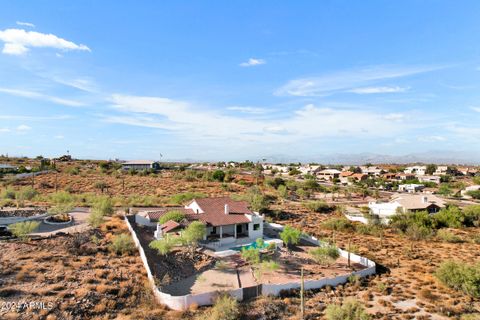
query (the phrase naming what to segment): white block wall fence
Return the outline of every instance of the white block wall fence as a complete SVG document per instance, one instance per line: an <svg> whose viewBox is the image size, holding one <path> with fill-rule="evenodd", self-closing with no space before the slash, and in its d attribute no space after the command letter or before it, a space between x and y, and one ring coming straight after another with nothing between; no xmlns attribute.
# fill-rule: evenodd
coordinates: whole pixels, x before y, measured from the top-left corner
<svg viewBox="0 0 480 320"><path fill-rule="evenodd" d="M144 252L139 240L128 219L125 216L125 221L132 236L134 242L139 251L141 259L147 272L148 279L152 287L153 292L157 302L165 305L174 310L187 310L191 305L195 304L199 306L212 305L218 292L214 291L195 295L174 296L160 291L156 285ZM336 286L347 282L349 277L353 275L364 277L375 274L376 270L376 264L372 261L366 258L350 253L351 262L362 264L366 268L362 270L353 272L352 273L331 278L323 278L319 280L308 280L304 282L306 290L317 289L327 286ZM300 282L290 282L292 283L274 284L262 284L261 295L271 295L278 296L281 291L300 288ZM236 290L224 291L239 301L243 300L243 287ZM302 236L302 239L316 245L320 245L319 241L314 237L306 236ZM341 257L348 258L348 252L344 250L339 249ZM272 226L284 228L283 226L276 224L269 224Z"/></svg>

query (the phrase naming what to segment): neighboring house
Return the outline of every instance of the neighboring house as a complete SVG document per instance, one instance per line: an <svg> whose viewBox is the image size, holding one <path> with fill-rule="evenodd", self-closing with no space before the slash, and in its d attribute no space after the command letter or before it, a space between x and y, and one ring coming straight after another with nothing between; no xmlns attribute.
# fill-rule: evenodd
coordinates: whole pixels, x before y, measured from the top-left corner
<svg viewBox="0 0 480 320"><path fill-rule="evenodd" d="M424 185L420 184L402 184L398 186L398 191L400 192L404 192L413 193L422 191L425 187Z"/></svg>
<svg viewBox="0 0 480 320"><path fill-rule="evenodd" d="M258 213L250 210L248 202L242 201L236 201L226 197L195 199L184 207L171 207L161 208L150 211L143 211L136 214L135 219L136 223L148 226L158 226L154 236L159 239L166 233L177 232L193 221L199 221L205 224L206 230L206 235L204 239L207 245L213 242L220 246L234 243L245 240L252 241L263 237L263 225L264 217ZM171 220L161 225L158 224L159 219L168 212L173 210L184 212L186 219L178 224Z"/></svg>
<svg viewBox="0 0 480 320"><path fill-rule="evenodd" d="M427 167L425 166L409 166L411 167L407 167L404 169L404 173L406 174L421 175L425 175Z"/></svg>
<svg viewBox="0 0 480 320"><path fill-rule="evenodd" d="M351 171L342 171L339 176L340 183L344 185L351 185L352 183L351 179L348 179L355 173Z"/></svg>
<svg viewBox="0 0 480 320"><path fill-rule="evenodd" d="M418 195L414 194L401 194L393 197L390 202L386 203L374 202L370 202L368 206L372 215L376 215L383 220L388 220L392 216L400 212L405 212L426 211L432 214L437 212L441 209L445 207L445 201L438 197L433 195L426 195L422 194Z"/></svg>
<svg viewBox="0 0 480 320"><path fill-rule="evenodd" d="M363 174L375 176L379 176L385 172L383 169L377 166L361 166L360 168Z"/></svg>
<svg viewBox="0 0 480 320"><path fill-rule="evenodd" d="M473 191L480 191L480 185L472 185L467 187L463 190L461 192L462 197L469 199L473 198L467 194L468 192Z"/></svg>
<svg viewBox="0 0 480 320"><path fill-rule="evenodd" d="M392 180L396 178L397 176L397 174L395 173L390 173L386 172L388 173L384 173L380 176L384 179L387 180Z"/></svg>
<svg viewBox="0 0 480 320"><path fill-rule="evenodd" d="M400 173L396 175L396 179L401 181L410 180L416 179L416 175L411 173Z"/></svg>
<svg viewBox="0 0 480 320"><path fill-rule="evenodd" d="M437 166L437 168L435 172L432 174L435 175L440 176L449 174L453 173L453 169L452 171L448 166Z"/></svg>
<svg viewBox="0 0 480 320"><path fill-rule="evenodd" d="M148 170L152 169L153 170L159 170L160 166L158 162L147 160L136 160L132 161L129 161L122 163L122 168L125 170L136 170L134 171Z"/></svg>
<svg viewBox="0 0 480 320"><path fill-rule="evenodd" d="M340 171L336 169L323 169L325 170L318 171L316 174L317 178L321 179L322 180L332 180L340 177L341 171Z"/></svg>
<svg viewBox="0 0 480 320"><path fill-rule="evenodd" d="M419 176L418 178L420 182L432 182L438 184L441 182L441 177L439 176L430 175L427 175L423 176Z"/></svg>
<svg viewBox="0 0 480 320"><path fill-rule="evenodd" d="M475 168L465 167L458 167L457 170L458 173L464 176L471 176L469 177L475 176L478 172L479 171Z"/></svg>

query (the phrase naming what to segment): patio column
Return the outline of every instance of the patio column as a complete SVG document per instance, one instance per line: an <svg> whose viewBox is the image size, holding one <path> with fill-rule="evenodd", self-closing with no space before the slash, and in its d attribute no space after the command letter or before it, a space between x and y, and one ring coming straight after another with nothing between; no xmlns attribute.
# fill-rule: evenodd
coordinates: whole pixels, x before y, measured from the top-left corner
<svg viewBox="0 0 480 320"><path fill-rule="evenodd" d="M222 239L223 231L222 226L220 226L220 239Z"/></svg>
<svg viewBox="0 0 480 320"><path fill-rule="evenodd" d="M234 237L236 240L237 236L237 224L234 224Z"/></svg>

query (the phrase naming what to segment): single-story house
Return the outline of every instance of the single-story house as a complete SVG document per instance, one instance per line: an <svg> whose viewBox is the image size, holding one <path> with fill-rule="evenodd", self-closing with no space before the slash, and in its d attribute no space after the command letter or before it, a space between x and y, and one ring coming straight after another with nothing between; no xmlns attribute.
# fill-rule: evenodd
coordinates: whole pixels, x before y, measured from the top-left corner
<svg viewBox="0 0 480 320"><path fill-rule="evenodd" d="M426 211L432 214L437 212L446 206L445 201L438 197L433 195L418 194L401 194L394 196L388 203L376 202L371 202L368 204L371 214L376 215L382 220L388 219L399 212L405 212Z"/></svg>
<svg viewBox="0 0 480 320"><path fill-rule="evenodd" d="M377 166L360 166L361 172L364 174L368 175L379 176L385 172L383 169Z"/></svg>
<svg viewBox="0 0 480 320"><path fill-rule="evenodd" d="M480 185L472 185L467 187L463 190L461 192L462 197L469 199L473 198L467 194L469 193L467 192L474 191L479 191L480 189Z"/></svg>
<svg viewBox="0 0 480 320"><path fill-rule="evenodd" d="M3 173L9 172L13 172L18 170L18 167L7 164L0 164L0 172L5 172Z"/></svg>
<svg viewBox="0 0 480 320"><path fill-rule="evenodd" d="M416 175L411 173L400 173L396 175L396 179L402 181L407 180L411 180L416 179Z"/></svg>
<svg viewBox="0 0 480 320"><path fill-rule="evenodd" d="M160 166L158 162L153 161L149 160L135 160L133 161L129 161L122 163L122 168L125 170L133 170L137 171L146 170L159 170Z"/></svg>
<svg viewBox="0 0 480 320"><path fill-rule="evenodd" d="M316 172L316 175L319 179L324 180L332 180L340 177L341 171L340 171L336 169L326 169Z"/></svg>
<svg viewBox="0 0 480 320"><path fill-rule="evenodd" d="M161 208L149 211L147 210L137 213L135 217L136 223L148 226L158 226L155 234L156 238L161 238L163 234L175 231L179 228L184 227L192 221L199 221L205 224L206 232L204 239L205 242L214 242L220 245L232 244L238 241L250 240L252 241L263 237L263 227L264 217L258 213L250 210L248 202L242 201L236 201L226 197L217 197L215 198L209 198L195 199L183 207L169 207ZM176 224L171 220L161 225L157 223L161 217L167 213L174 210L183 212L186 220Z"/></svg>
<svg viewBox="0 0 480 320"><path fill-rule="evenodd" d="M425 187L424 185L420 184L402 184L398 186L398 191L400 192L404 192L413 193L422 191Z"/></svg>
<svg viewBox="0 0 480 320"><path fill-rule="evenodd" d="M407 167L404 169L404 173L406 174L421 175L425 175L426 173L427 167L425 166L409 166L411 167Z"/></svg>
<svg viewBox="0 0 480 320"><path fill-rule="evenodd" d="M441 182L441 178L440 176L430 175L427 175L423 176L419 176L418 178L420 182L432 182L438 184Z"/></svg>

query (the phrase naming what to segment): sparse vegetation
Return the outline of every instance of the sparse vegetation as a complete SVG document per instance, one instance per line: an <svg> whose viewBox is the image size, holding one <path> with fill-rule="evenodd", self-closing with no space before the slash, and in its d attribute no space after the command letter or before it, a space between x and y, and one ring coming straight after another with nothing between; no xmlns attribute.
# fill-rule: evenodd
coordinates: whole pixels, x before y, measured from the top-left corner
<svg viewBox="0 0 480 320"><path fill-rule="evenodd" d="M117 254L123 255L126 254L131 254L134 250L135 247L132 239L130 235L125 233L118 235L113 238L110 245L110 249Z"/></svg>
<svg viewBox="0 0 480 320"><path fill-rule="evenodd" d="M344 301L340 306L335 304L331 304L326 307L325 315L327 320L368 320L371 318L365 310L364 306L359 302L351 298Z"/></svg>
<svg viewBox="0 0 480 320"><path fill-rule="evenodd" d="M163 224L168 221L171 220L175 221L176 222L180 222L185 219L185 214L182 212L177 210L173 210L168 212L162 216L160 218L158 222L159 224Z"/></svg>
<svg viewBox="0 0 480 320"><path fill-rule="evenodd" d="M28 235L33 232L39 227L40 223L36 221L23 221L25 222L20 222L10 225L9 227L13 235L24 241L28 239Z"/></svg>
<svg viewBox="0 0 480 320"><path fill-rule="evenodd" d="M315 248L310 250L310 254L315 261L320 264L325 265L330 265L336 261L340 255L339 251L337 247L333 245L327 245L318 247Z"/></svg>
<svg viewBox="0 0 480 320"><path fill-rule="evenodd" d="M469 265L462 262L451 261L447 261L442 263L435 273L435 276L445 285L453 289L461 291L475 298L480 297L480 262L473 265Z"/></svg>
<svg viewBox="0 0 480 320"><path fill-rule="evenodd" d="M295 245L299 243L301 235L301 232L297 229L294 228L287 225L288 226L285 226L283 231L280 233L280 237L287 247L289 251L290 250L291 250L292 245Z"/></svg>

